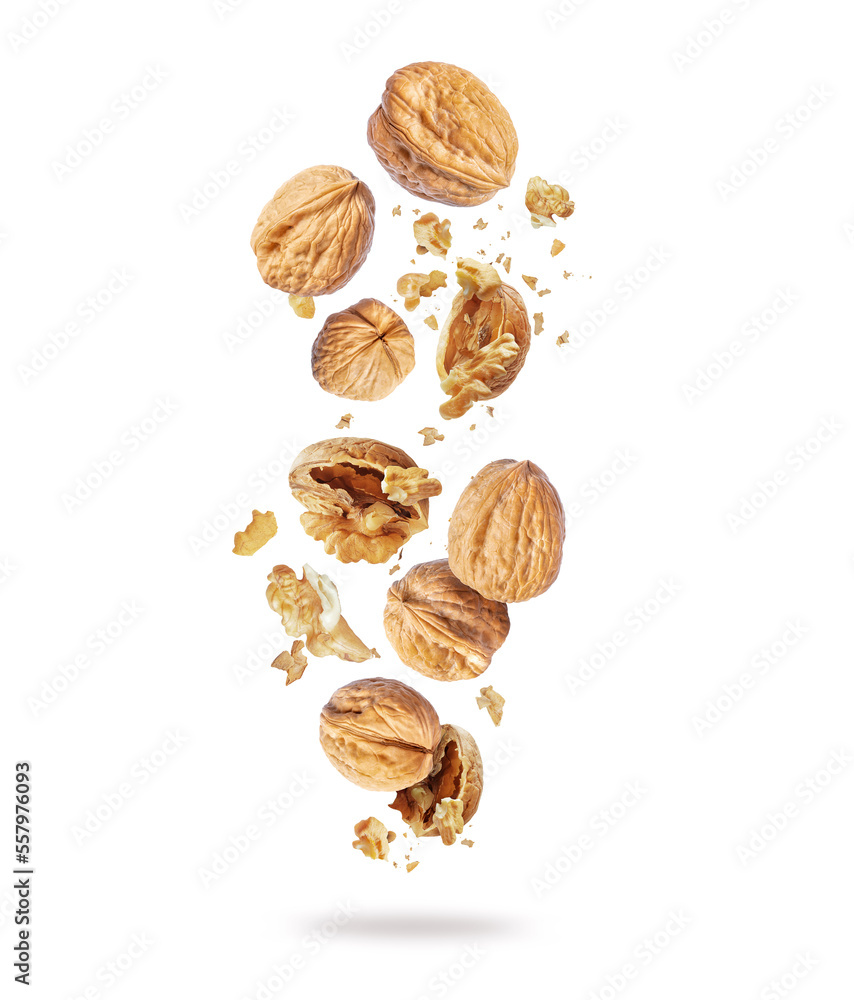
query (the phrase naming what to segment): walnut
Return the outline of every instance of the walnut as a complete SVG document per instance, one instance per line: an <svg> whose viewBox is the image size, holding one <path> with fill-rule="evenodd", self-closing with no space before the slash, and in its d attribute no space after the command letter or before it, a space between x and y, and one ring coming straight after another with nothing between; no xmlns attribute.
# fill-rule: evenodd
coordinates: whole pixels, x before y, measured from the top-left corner
<svg viewBox="0 0 854 1000"><path fill-rule="evenodd" d="M375 817L371 816L367 819L361 821L354 826L354 832L357 838L352 844L353 848L362 851L366 857L374 859L387 860L389 853L389 846L396 838L396 834L392 831L388 831L384 824Z"/></svg>
<svg viewBox="0 0 854 1000"><path fill-rule="evenodd" d="M564 510L557 492L544 472L532 462L506 459L490 463L477 474L461 494L450 520L448 539L449 568L457 578L487 598L508 603L525 601L544 593L557 578L560 568L565 530Z"/></svg>
<svg viewBox="0 0 854 1000"><path fill-rule="evenodd" d="M478 293L468 297L466 287L455 296L438 341L436 362L442 391L451 397L440 406L440 415L449 420L462 415L476 402L497 397L510 386L523 366L530 344L530 323L522 297L514 288L499 281L495 288L490 279L484 286L489 299L484 300ZM497 272L490 268L497 279Z"/></svg>
<svg viewBox="0 0 854 1000"><path fill-rule="evenodd" d="M425 499L406 504L391 501L383 491L382 482L387 466L392 465L407 469L417 465L403 450L373 439L344 437L322 441L307 447L296 457L290 471L290 486L294 496L306 509L300 520L307 534L324 543L324 550L345 563L364 560L370 563L385 563L410 537L428 526L429 501Z"/></svg>
<svg viewBox="0 0 854 1000"><path fill-rule="evenodd" d="M567 190L559 185L550 185L539 176L535 176L529 179L525 199L525 205L531 213L531 223L535 229L544 226L556 226L553 215L563 218L567 218L573 213L575 205L570 199Z"/></svg>
<svg viewBox="0 0 854 1000"><path fill-rule="evenodd" d="M502 284L500 277L494 267L486 263L479 262L470 258L457 260L456 280L462 289L462 293L467 300L476 297L482 301L488 301L494 298L498 294Z"/></svg>
<svg viewBox="0 0 854 1000"><path fill-rule="evenodd" d="M315 313L315 306L314 299L310 297L303 297L291 294L288 297L289 304L298 317L310 319L314 317Z"/></svg>
<svg viewBox="0 0 854 1000"><path fill-rule="evenodd" d="M483 82L466 70L441 62L419 62L399 69L388 79L380 104L368 122L368 140L380 163L396 181L410 193L426 200L461 206L478 205L492 198L497 191L508 186L513 175L518 147L517 135L507 111Z"/></svg>
<svg viewBox="0 0 854 1000"><path fill-rule="evenodd" d="M446 559L416 565L390 587L384 614L384 625L388 640L404 664L422 674L436 680L451 681L476 677L486 669L509 633L510 625L506 604L487 599L458 580L451 572Z"/></svg>
<svg viewBox="0 0 854 1000"><path fill-rule="evenodd" d="M414 339L400 316L379 300L366 298L347 308L328 317L314 342L312 353L312 374L325 391L351 400L374 401L387 397L411 372L415 363Z"/></svg>
<svg viewBox="0 0 854 1000"><path fill-rule="evenodd" d="M320 718L320 743L330 762L345 777L366 790L395 791L414 785L428 777L434 765L434 753L442 735L436 710L421 694L402 682L384 678L370 678L353 682L336 690L322 710Z"/></svg>
<svg viewBox="0 0 854 1000"><path fill-rule="evenodd" d="M483 764L476 742L466 730L452 725L444 725L434 755L433 766L428 775L411 786L398 791L391 808L398 810L417 837L440 836L444 845L451 845L474 815L478 807L483 787Z"/></svg>
<svg viewBox="0 0 854 1000"><path fill-rule="evenodd" d="M550 253L552 257L556 256L565 248L565 244L556 238L553 242L552 247Z"/></svg>
<svg viewBox="0 0 854 1000"><path fill-rule="evenodd" d="M262 278L269 286L303 297L327 294L342 288L364 263L371 246L374 229L374 199L367 186L346 169L336 166L322 165L303 170L283 184L262 211L252 233L251 242Z"/></svg>
<svg viewBox="0 0 854 1000"><path fill-rule="evenodd" d="M308 664L308 659L301 651L305 645L301 640L295 640L290 651L283 651L275 658L271 665L274 668L287 672L286 686L301 678Z"/></svg>
<svg viewBox="0 0 854 1000"><path fill-rule="evenodd" d="M422 216L413 223L413 230L417 245L415 253L422 254L429 252L434 255L444 258L451 245L450 220L446 219L440 222L437 215L431 212Z"/></svg>
<svg viewBox="0 0 854 1000"><path fill-rule="evenodd" d="M411 504L421 500L440 495L442 491L441 483L436 479L429 477L428 470L416 467L405 469L395 465L391 465L386 468L382 484L383 491L394 502Z"/></svg>
<svg viewBox="0 0 854 1000"><path fill-rule="evenodd" d="M246 556L252 555L277 534L277 524L274 512L268 511L262 514L259 510L253 510L251 521L243 531L238 531L235 535L233 553Z"/></svg>
<svg viewBox="0 0 854 1000"><path fill-rule="evenodd" d="M424 437L423 445L428 446L440 441L444 441L444 435L439 433L437 429L433 427L425 427L416 432Z"/></svg>
<svg viewBox="0 0 854 1000"><path fill-rule="evenodd" d="M419 304L421 297L431 297L434 290L446 285L446 273L435 270L428 274L412 272L403 275L397 282L397 292L404 297L405 308L409 311L413 311Z"/></svg>
<svg viewBox="0 0 854 1000"><path fill-rule="evenodd" d="M490 685L480 689L481 695L476 698L477 705L479 709L487 708L488 713L493 723L496 727L500 725L502 718L505 699Z"/></svg>
<svg viewBox="0 0 854 1000"><path fill-rule="evenodd" d="M375 651L368 648L355 634L342 616L337 588L328 576L319 574L306 564L303 568L303 578L299 579L290 567L282 564L275 566L267 578L270 582L265 594L271 610L280 615L286 634L296 638L306 635L306 647L311 654L319 657L333 655L347 661L361 662L377 655ZM291 656L296 656L292 649Z"/></svg>

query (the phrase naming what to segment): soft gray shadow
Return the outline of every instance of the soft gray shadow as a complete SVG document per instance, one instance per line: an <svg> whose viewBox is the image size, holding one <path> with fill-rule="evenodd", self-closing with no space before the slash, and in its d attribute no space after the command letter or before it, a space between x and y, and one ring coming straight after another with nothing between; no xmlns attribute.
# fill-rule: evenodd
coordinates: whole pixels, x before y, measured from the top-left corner
<svg viewBox="0 0 854 1000"><path fill-rule="evenodd" d="M450 938L456 940L463 936L478 935L493 937L508 936L518 937L526 935L531 929L530 922L511 917L500 918L477 914L469 915L422 915L389 914L373 916L354 915L346 925L341 927L341 935L348 937L418 939L441 939ZM309 932L319 926L317 921L303 921L303 931Z"/></svg>

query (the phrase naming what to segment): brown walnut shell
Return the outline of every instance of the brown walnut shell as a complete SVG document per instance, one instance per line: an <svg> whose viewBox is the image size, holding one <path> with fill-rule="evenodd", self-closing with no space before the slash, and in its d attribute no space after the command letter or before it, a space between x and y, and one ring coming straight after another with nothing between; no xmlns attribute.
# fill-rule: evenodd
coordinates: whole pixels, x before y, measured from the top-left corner
<svg viewBox="0 0 854 1000"><path fill-rule="evenodd" d="M345 777L366 790L395 791L417 783L429 775L434 765L434 751L440 739L441 731L437 713L433 707L421 694L402 682L384 678L370 678L353 682L336 690L322 710L320 718L320 743L330 762Z"/></svg>
<svg viewBox="0 0 854 1000"><path fill-rule="evenodd" d="M531 329L527 311L519 291L506 284L502 284L487 302L473 295L467 298L463 290L455 296L438 341L436 364L442 390L451 397L440 406L440 414L446 419L459 417L469 410L475 402L492 399L503 393L513 382L522 368L530 347Z"/></svg>
<svg viewBox="0 0 854 1000"><path fill-rule="evenodd" d="M368 122L368 141L382 165L394 179L411 194L429 200L457 206L472 206L484 203L509 184L514 172L518 141L515 129L505 108L484 83L465 69L441 62L419 62L400 68L388 79L380 104Z"/></svg>
<svg viewBox="0 0 854 1000"><path fill-rule="evenodd" d="M450 681L478 677L489 665L493 655L507 637L510 625L506 604L489 600L461 582L451 573L447 559L415 565L389 589L384 615L385 631L390 643L404 664L424 675L440 681Z"/></svg>
<svg viewBox="0 0 854 1000"><path fill-rule="evenodd" d="M377 440L354 437L341 437L321 441L306 447L295 459L290 471L289 482L294 496L306 509L300 520L307 534L323 542L325 551L345 563L364 560L370 563L385 563L410 537L428 527L429 500L425 498L409 503L393 502L382 487L386 468L392 465L405 469L417 467L417 463L403 450Z"/></svg>
<svg viewBox="0 0 854 1000"><path fill-rule="evenodd" d="M331 293L343 287L362 265L370 249L373 237L375 205L370 189L349 171L339 166L321 165L303 170L284 183L262 210L251 236L251 246L256 255L259 272L268 285L302 298Z"/></svg>
<svg viewBox="0 0 854 1000"><path fill-rule="evenodd" d="M314 343L312 353L312 374L325 391L350 400L373 401L385 398L405 379L415 365L414 339L400 316L379 300L365 298L345 310L329 315Z"/></svg>
<svg viewBox="0 0 854 1000"><path fill-rule="evenodd" d="M450 521L448 540L448 557L451 571L463 582L491 600L510 602L526 601L545 592L557 577L560 569L565 531L565 515L558 493L544 472L532 462L506 459L490 463L475 476L460 496Z"/></svg>

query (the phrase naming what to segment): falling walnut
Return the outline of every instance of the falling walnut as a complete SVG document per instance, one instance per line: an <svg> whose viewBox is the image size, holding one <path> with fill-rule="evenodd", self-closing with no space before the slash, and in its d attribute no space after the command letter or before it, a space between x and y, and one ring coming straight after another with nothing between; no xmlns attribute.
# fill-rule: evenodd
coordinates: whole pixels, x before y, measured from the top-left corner
<svg viewBox="0 0 854 1000"><path fill-rule="evenodd" d="M496 727L500 725L502 718L505 701L504 697L497 693L491 685L480 689L482 694L476 698L477 704L479 709L486 708L493 723Z"/></svg>
<svg viewBox="0 0 854 1000"><path fill-rule="evenodd" d="M295 640L290 651L283 651L273 660L271 667L285 671L287 675L286 686L301 678L308 664L308 659L301 651L305 644L300 640Z"/></svg>
<svg viewBox="0 0 854 1000"><path fill-rule="evenodd" d="M567 190L559 185L550 185L542 177L535 176L529 179L525 199L525 205L531 214L531 224L535 229L545 226L556 226L553 215L563 218L567 218L574 212L575 204L570 199Z"/></svg>
<svg viewBox="0 0 854 1000"><path fill-rule="evenodd" d="M431 297L433 292L439 288L446 286L447 275L443 272L435 270L428 274L413 272L405 274L398 280L396 288L399 295L403 296L405 308L409 311L416 309L422 297Z"/></svg>
<svg viewBox="0 0 854 1000"><path fill-rule="evenodd" d="M243 531L238 531L235 535L233 553L239 555L250 556L258 550L277 533L277 524L274 512L268 511L262 514L259 510L253 510L251 521Z"/></svg>
<svg viewBox="0 0 854 1000"><path fill-rule="evenodd" d="M416 433L423 435L424 439L423 446L428 446L434 444L435 442L444 440L444 435L439 433L435 427L424 427Z"/></svg>
<svg viewBox="0 0 854 1000"><path fill-rule="evenodd" d="M293 294L289 294L288 301L295 314L300 318L312 319L315 314L315 305L313 297L298 296Z"/></svg>
<svg viewBox="0 0 854 1000"><path fill-rule="evenodd" d="M441 483L436 479L429 477L428 470L416 467L405 469L395 465L388 465L382 483L382 488L390 500L397 503L412 504L428 498L440 495L442 491Z"/></svg>
<svg viewBox="0 0 854 1000"><path fill-rule="evenodd" d="M396 838L394 831L389 831L381 821L372 816L359 822L354 827L354 832L358 839L352 842L353 848L362 851L365 856L372 859L387 860L389 855L389 846Z"/></svg>
<svg viewBox="0 0 854 1000"><path fill-rule="evenodd" d="M351 420L353 419L353 415L351 413L347 413L340 418L339 422L335 425L337 429L349 429Z"/></svg>
<svg viewBox="0 0 854 1000"><path fill-rule="evenodd" d="M414 236L417 244L416 253L420 255L428 253L445 258L451 245L450 220L446 219L441 222L436 214L431 212L422 216L413 223Z"/></svg>

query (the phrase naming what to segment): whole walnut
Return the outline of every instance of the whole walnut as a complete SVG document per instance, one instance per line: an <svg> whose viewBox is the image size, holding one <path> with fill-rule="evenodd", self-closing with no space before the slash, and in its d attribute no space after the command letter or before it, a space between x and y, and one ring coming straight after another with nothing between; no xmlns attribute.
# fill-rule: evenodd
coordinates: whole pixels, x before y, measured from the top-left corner
<svg viewBox="0 0 854 1000"><path fill-rule="evenodd" d="M384 615L385 631L390 643L404 664L424 675L440 681L450 681L477 677L488 667L494 654L508 636L510 625L506 604L486 599L452 575L447 559L415 565L389 589Z"/></svg>
<svg viewBox="0 0 854 1000"><path fill-rule="evenodd" d="M395 180L411 194L432 201L461 206L472 206L484 203L509 184L513 175L518 147L516 131L505 108L484 83L467 70L442 62L417 62L399 69L388 79L380 104L368 122L368 140L381 164Z"/></svg>
<svg viewBox="0 0 854 1000"><path fill-rule="evenodd" d="M302 171L284 183L263 209L252 232L251 245L256 255L259 272L268 285L296 296L307 297L331 293L343 287L364 263L373 240L375 204L369 188L349 171L335 165L319 165Z"/></svg>
<svg viewBox="0 0 854 1000"><path fill-rule="evenodd" d="M434 767L434 752L442 735L436 710L421 694L402 682L384 678L370 678L352 682L336 690L322 710L320 718L320 743L329 760L342 775L361 787L369 790L396 791L406 788L426 778Z"/></svg>
<svg viewBox="0 0 854 1000"><path fill-rule="evenodd" d="M372 401L385 398L405 379L415 365L414 339L400 316L380 301L366 298L349 307L328 317L314 343L312 353L312 374L325 391L347 399Z"/></svg>
<svg viewBox="0 0 854 1000"><path fill-rule="evenodd" d="M448 556L450 569L456 577L485 597L495 601L522 602L544 593L557 578L561 564L565 531L565 515L559 495L543 470L532 462L505 459L490 463L475 476L460 496L450 521L448 539Z"/></svg>
<svg viewBox="0 0 854 1000"><path fill-rule="evenodd" d="M341 437L318 442L307 447L296 457L290 471L289 481L293 495L307 510L299 520L308 535L323 542L325 551L345 563L364 560L370 563L385 563L414 534L428 528L429 500L425 497L405 502L391 499L383 484L389 467L394 466L398 471L417 467L415 461L401 449L373 439L353 437Z"/></svg>

